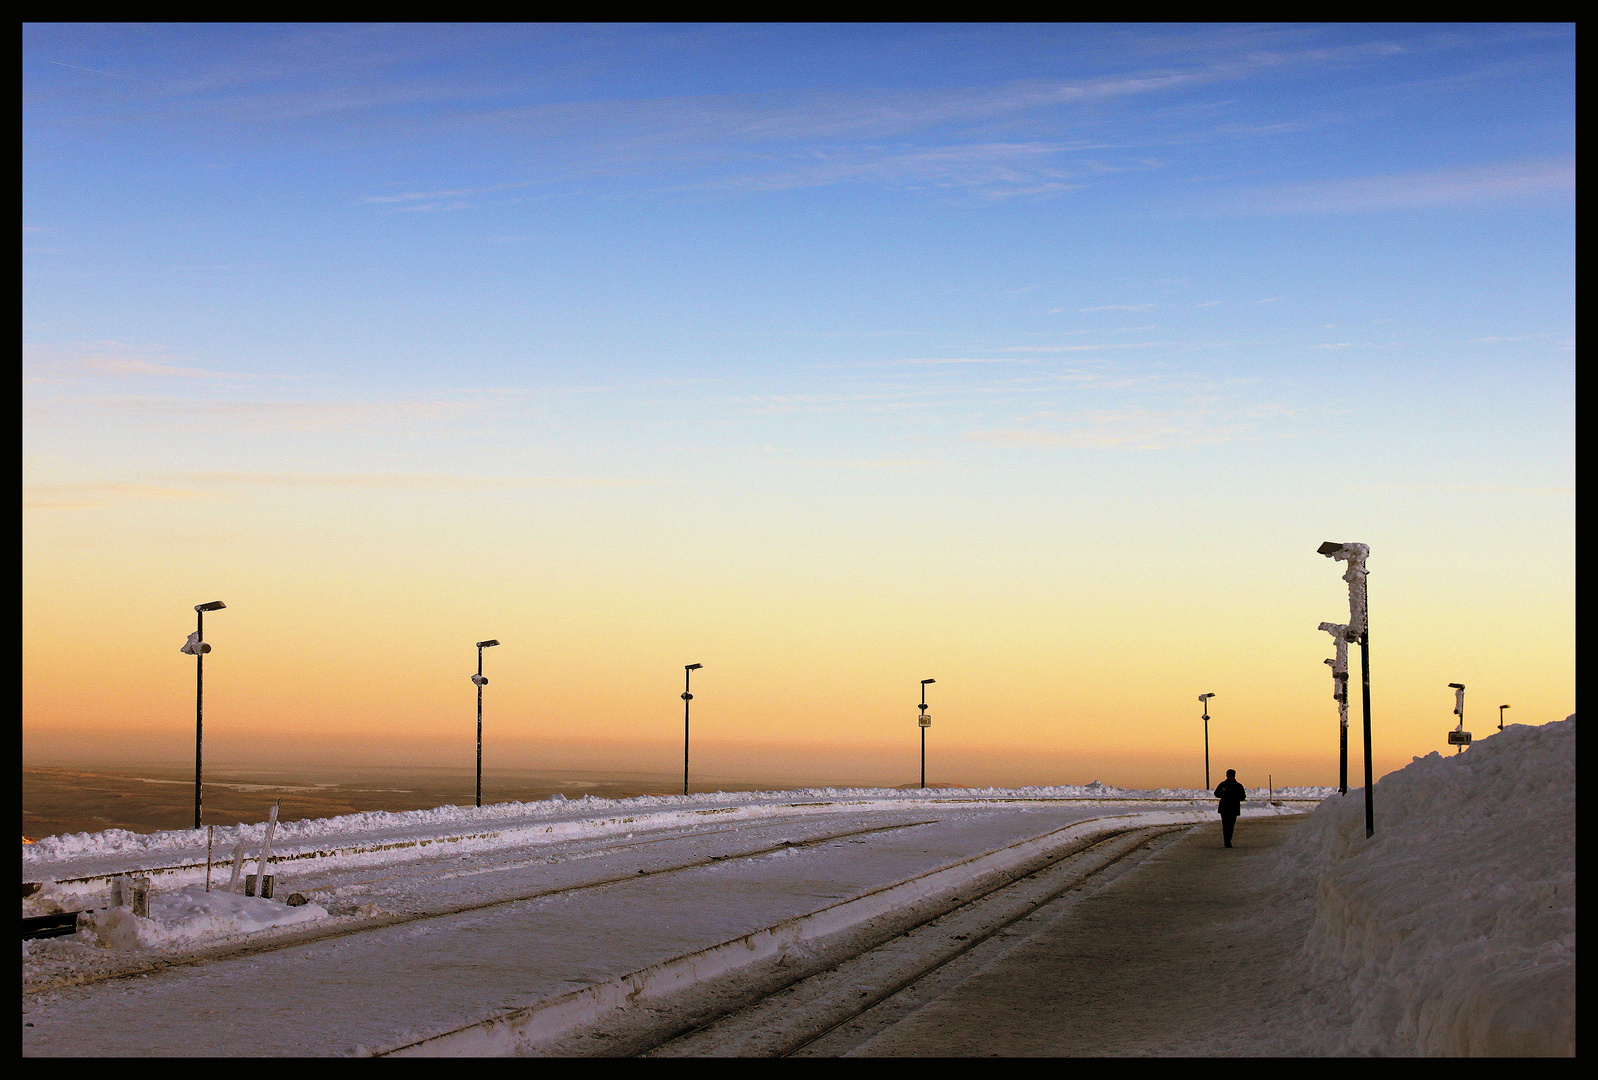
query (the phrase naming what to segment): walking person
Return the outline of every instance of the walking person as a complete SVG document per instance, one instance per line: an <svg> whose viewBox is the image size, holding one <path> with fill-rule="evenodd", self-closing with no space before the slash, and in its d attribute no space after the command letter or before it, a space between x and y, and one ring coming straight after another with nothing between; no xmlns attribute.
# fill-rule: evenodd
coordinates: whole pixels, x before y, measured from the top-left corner
<svg viewBox="0 0 1598 1080"><path fill-rule="evenodd" d="M1222 822L1224 846L1228 848L1233 847L1232 840L1235 823L1240 811L1240 803L1246 800L1246 789L1235 779L1236 771L1229 769L1226 773L1226 777L1214 791L1214 795L1219 801L1218 809Z"/></svg>

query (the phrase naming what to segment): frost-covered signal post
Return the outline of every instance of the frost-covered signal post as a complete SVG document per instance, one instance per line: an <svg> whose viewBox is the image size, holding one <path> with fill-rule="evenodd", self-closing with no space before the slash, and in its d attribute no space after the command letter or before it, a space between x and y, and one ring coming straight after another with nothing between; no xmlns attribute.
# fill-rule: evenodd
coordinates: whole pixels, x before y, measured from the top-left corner
<svg viewBox="0 0 1598 1080"><path fill-rule="evenodd" d="M1458 719L1455 729L1448 733L1448 744L1456 746L1456 755L1471 744L1472 738L1471 733L1463 729L1464 684L1450 683L1449 687L1455 690L1456 702L1454 712Z"/></svg>
<svg viewBox="0 0 1598 1080"><path fill-rule="evenodd" d="M1347 663L1348 625L1322 622L1318 629L1332 634L1336 656L1323 662L1331 667L1334 681L1334 700L1338 701L1339 723L1339 794L1347 794L1347 733L1348 723L1347 686L1348 674Z"/></svg>
<svg viewBox="0 0 1598 1080"><path fill-rule="evenodd" d="M1343 577L1349 588L1350 620L1340 628L1343 644L1339 651L1344 671L1342 686L1346 687L1346 643L1357 641L1361 648L1364 755L1364 781L1367 839L1374 834L1373 783L1368 646L1367 592L1365 563L1370 551L1366 544L1326 542L1317 549L1319 554L1338 561L1346 561L1348 565ZM1337 634L1337 624L1321 623L1319 629ZM1346 719L1346 691L1340 705L1340 715ZM1338 671L1338 660L1332 660L1334 681ZM1343 789L1346 794L1346 763L1344 767Z"/></svg>

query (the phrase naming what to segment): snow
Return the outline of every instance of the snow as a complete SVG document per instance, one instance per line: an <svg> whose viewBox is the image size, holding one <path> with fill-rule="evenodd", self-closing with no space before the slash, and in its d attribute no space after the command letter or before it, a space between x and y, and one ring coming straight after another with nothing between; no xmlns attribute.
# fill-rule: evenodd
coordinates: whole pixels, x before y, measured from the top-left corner
<svg viewBox="0 0 1598 1080"><path fill-rule="evenodd" d="M423 845L447 838L464 850L541 837L553 839L613 832L646 820L658 826L705 809L733 808L740 818L792 814L802 804L866 803L882 806L936 805L975 800L1088 800L1120 803L1147 800L1190 800L1209 807L1214 797L1203 789L1137 790L1094 783L1083 785L949 789L816 788L777 792L703 793L610 800L588 796L570 802L563 797L533 802L509 802L480 807L447 806L406 812L373 811L331 818L278 822L272 843L274 865L339 847L369 848L384 844ZM23 880L59 879L204 859L205 834L189 828L145 834L115 830L48 836L22 848ZM215 828L214 851L227 853L240 841L256 852L265 841L266 823ZM1275 788L1273 797L1279 799L1323 799L1335 789L1324 787ZM1268 788L1249 789L1249 799L1264 802ZM359 860L370 864L380 860L369 857Z"/></svg>
<svg viewBox="0 0 1598 1080"><path fill-rule="evenodd" d="M1348 567L1342 578L1349 586L1350 618L1348 626L1349 636L1356 640L1366 632L1367 604L1366 575L1365 562L1369 555L1369 546L1357 543L1346 543L1336 550L1325 555L1335 561L1348 561Z"/></svg>
<svg viewBox="0 0 1598 1080"><path fill-rule="evenodd" d="M205 891L203 885L188 885L172 893L150 897L147 917L135 916L130 908L122 907L98 910L86 917L79 935L88 934L101 947L120 949L168 947L193 944L274 928L309 922L328 917L327 909L313 902L290 908L282 901L240 895L218 890Z"/></svg>
<svg viewBox="0 0 1598 1080"><path fill-rule="evenodd" d="M371 900L409 911L525 893L527 881L543 886L635 874L732 841L755 845L862 825L873 837L775 853L722 869L638 880L615 897L520 905L516 929L494 907L469 919L473 934L527 934L527 919L582 916L562 933L575 942L579 928L611 926L602 904L676 903L687 922L657 922L584 940L580 969L544 955L546 986L596 986L636 968L634 956L655 963L812 918L811 896L862 897L896 881L974 860L1035 835L1103 815L1213 820L1213 796L1195 789L1132 790L1094 782L1084 785L925 791L846 788L498 804L278 823L271 853L279 899L244 898L217 884L203 891L204 835L191 829L146 835L118 831L47 838L23 850L23 880L46 883L24 906L25 915L84 906L85 890L108 889L107 873L156 870L147 919L122 908L96 911L76 936L24 943L24 975L103 971L118 956L176 956L214 944L309 929L320 921L354 930L381 913ZM1313 914L1298 957L1306 997L1320 1009L1279 1034L1300 1053L1315 1055L1556 1055L1573 1053L1575 956L1574 785L1575 716L1540 727L1512 725L1456 755L1433 753L1382 779L1375 788L1375 835L1365 838L1363 791L1292 787L1272 791L1275 800L1319 800L1314 813L1266 856L1268 873ZM353 980L431 939L447 958L455 946L441 921L424 935L397 925L360 960L366 931L337 948ZM69 1002L37 998L31 1016L71 1032L73 1011L122 992L108 982ZM318 903L287 907L283 878L326 881ZM266 825L216 829L218 851L240 841L258 852ZM252 971L306 970L286 952L257 956ZM1265 805L1267 789L1253 788L1245 815L1292 813L1301 807ZM343 1053L346 1043L307 1043L302 1053ZM61 1046L42 1032L28 1035L28 1046ZM944 824L902 831L931 815ZM716 904L702 904L706 886L716 888ZM419 971L444 962L416 956Z"/></svg>
<svg viewBox="0 0 1598 1080"><path fill-rule="evenodd" d="M1347 692L1348 670L1348 625L1323 622L1317 628L1331 634L1334 640L1335 656L1323 662L1331 667L1334 681L1334 699L1338 704L1340 724L1345 734L1348 726L1348 696Z"/></svg>
<svg viewBox="0 0 1598 1080"><path fill-rule="evenodd" d="M1374 791L1375 833L1366 839L1362 791L1327 800L1279 850L1279 875L1303 874L1314 880L1317 913L1303 953L1311 983L1347 980L1354 1006L1346 1026L1323 1037L1318 1053L1508 1056L1574 1054L1575 1009L1575 717L1539 727L1512 725L1456 755L1430 754L1381 779Z"/></svg>

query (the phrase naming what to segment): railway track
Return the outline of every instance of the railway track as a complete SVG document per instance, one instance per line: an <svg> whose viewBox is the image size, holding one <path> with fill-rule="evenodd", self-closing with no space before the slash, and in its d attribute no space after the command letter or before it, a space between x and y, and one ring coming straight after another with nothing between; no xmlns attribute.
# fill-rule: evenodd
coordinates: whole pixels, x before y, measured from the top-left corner
<svg viewBox="0 0 1598 1080"><path fill-rule="evenodd" d="M870 1036L872 1011L916 985L935 980L998 939L1012 925L1073 891L1082 891L1136 862L1149 848L1190 828L1191 823L1109 829L1050 849L1015 866L955 886L958 893L894 907L880 917L862 921L804 947L781 947L764 960L738 965L721 978L691 981L683 990L652 994L651 986L671 983L671 964L623 977L608 998L604 987L569 994L418 1041L377 1051L377 1055L418 1056L469 1053L545 1056L760 1057L839 1052L850 1041L834 1034L853 1026L853 1042ZM713 967L711 949L679 962Z"/></svg>
<svg viewBox="0 0 1598 1080"><path fill-rule="evenodd" d="M107 970L24 980L24 994L140 976L163 970L214 961L228 960L361 933L400 924L447 917L530 900L547 899L735 861L756 858L785 851L934 823L931 819L833 831L799 840L789 839L725 852L679 860L660 867L647 867L567 885L533 890L523 890L479 902L390 914L293 931L264 932L265 936L242 942L235 940L182 955L144 958ZM541 855L450 868L405 870L376 879L303 888L305 892L386 882L439 880L447 877L486 873L553 861L550 856ZM581 850L575 857L584 858L630 848L640 848L667 840L698 839L722 834L749 831L747 826L679 836L655 838L624 844L609 843L600 848Z"/></svg>

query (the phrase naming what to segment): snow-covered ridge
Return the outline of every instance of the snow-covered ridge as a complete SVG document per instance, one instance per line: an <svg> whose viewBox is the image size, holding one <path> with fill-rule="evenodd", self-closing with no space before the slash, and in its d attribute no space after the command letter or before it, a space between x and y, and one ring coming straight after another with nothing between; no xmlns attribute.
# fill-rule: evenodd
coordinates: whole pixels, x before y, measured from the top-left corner
<svg viewBox="0 0 1598 1080"><path fill-rule="evenodd" d="M1355 1009L1346 1027L1327 1036L1317 1053L1509 1056L1575 1054L1575 716L1539 727L1512 725L1456 755L1431 754L1382 779L1374 789L1375 834L1365 838L1363 797L1325 801L1281 848L1281 873L1307 873L1317 881L1315 922L1303 952L1313 982L1349 984Z"/></svg>

